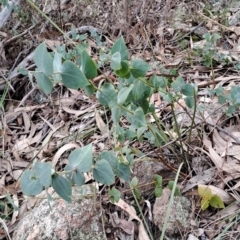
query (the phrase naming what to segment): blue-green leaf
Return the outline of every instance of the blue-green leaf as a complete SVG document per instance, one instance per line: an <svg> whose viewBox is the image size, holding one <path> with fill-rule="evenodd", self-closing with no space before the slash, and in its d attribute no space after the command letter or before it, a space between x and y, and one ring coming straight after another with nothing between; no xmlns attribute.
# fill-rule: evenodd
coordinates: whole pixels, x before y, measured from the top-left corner
<svg viewBox="0 0 240 240"><path fill-rule="evenodd" d="M122 60L127 60L129 56L128 48L126 47L123 37L120 37L114 44L111 50L111 54L113 55L114 53L119 52L121 55L121 60L124 61Z"/></svg>
<svg viewBox="0 0 240 240"><path fill-rule="evenodd" d="M194 107L195 99L194 97L186 97L185 100L186 105L190 108L193 108Z"/></svg>
<svg viewBox="0 0 240 240"><path fill-rule="evenodd" d="M70 181L69 181L65 178L58 174L54 174L52 177L52 186L58 195L68 202L72 202L71 201L72 190Z"/></svg>
<svg viewBox="0 0 240 240"><path fill-rule="evenodd" d="M62 81L64 85L68 88L76 89L85 87L86 86L90 84L85 76L77 66L72 62L68 60L63 63L61 70Z"/></svg>
<svg viewBox="0 0 240 240"><path fill-rule="evenodd" d="M105 151L100 154L100 159L104 159L107 160L111 167L114 173L117 174L118 172L118 160L115 153L111 151Z"/></svg>
<svg viewBox="0 0 240 240"><path fill-rule="evenodd" d="M131 122L132 126L133 127L137 129L141 127L147 127L147 124L145 116L143 111L141 107L140 107L136 109L134 113L134 115Z"/></svg>
<svg viewBox="0 0 240 240"><path fill-rule="evenodd" d="M124 163L119 163L117 176L123 179L128 182L130 179L131 174L129 165L127 165Z"/></svg>
<svg viewBox="0 0 240 240"><path fill-rule="evenodd" d="M84 87L83 88L84 91L87 95L88 96L90 97L95 91L95 89L93 85L92 84Z"/></svg>
<svg viewBox="0 0 240 240"><path fill-rule="evenodd" d="M194 96L195 89L194 88L191 84L188 83L186 84L182 87L182 91L181 91L185 96L192 97Z"/></svg>
<svg viewBox="0 0 240 240"><path fill-rule="evenodd" d="M98 161L93 169L93 176L95 180L103 184L110 185L114 183L115 179L112 169L108 161L103 159L99 160L101 161Z"/></svg>
<svg viewBox="0 0 240 240"><path fill-rule="evenodd" d="M168 83L168 82L167 78L166 78L162 76L158 76L154 74L150 79L150 81L154 88L158 90L160 88L165 89L167 87Z"/></svg>
<svg viewBox="0 0 240 240"><path fill-rule="evenodd" d="M117 103L117 94L113 85L109 83L107 83L103 85L100 91L97 91L96 95L98 99L98 100L103 106L107 106L111 108L115 106Z"/></svg>
<svg viewBox="0 0 240 240"><path fill-rule="evenodd" d="M53 72L53 60L50 54L47 50L45 43L43 42L37 47L34 53L34 57L33 58L36 65L39 70L43 72L43 73L47 75L51 75Z"/></svg>
<svg viewBox="0 0 240 240"><path fill-rule="evenodd" d="M128 79L131 75L130 74L130 70L129 65L127 61L121 61L120 65L120 69L118 70L116 70L114 71L116 75L122 78Z"/></svg>
<svg viewBox="0 0 240 240"><path fill-rule="evenodd" d="M174 80L171 84L171 86L176 93L181 91L185 84L184 79L180 76L178 76L175 81Z"/></svg>
<svg viewBox="0 0 240 240"><path fill-rule="evenodd" d="M78 186L80 186L84 184L85 182L85 178L81 171L79 169L75 168L70 165L66 165L64 169L66 172L66 176L69 181L74 185L75 183Z"/></svg>
<svg viewBox="0 0 240 240"><path fill-rule="evenodd" d="M40 194L42 192L43 188L42 184L41 184L39 179L34 172L35 171L27 170L23 173L20 183L22 191L25 195L32 196L34 196Z"/></svg>
<svg viewBox="0 0 240 240"><path fill-rule="evenodd" d="M53 64L53 68L54 72L53 76L55 84L56 83L61 82L62 80L61 73L60 75L62 64L62 54L59 54L57 51L54 55Z"/></svg>
<svg viewBox="0 0 240 240"><path fill-rule="evenodd" d="M92 167L92 144L89 144L89 145L82 147L83 148L73 150L69 156L69 158L68 159L70 164L73 168L76 167L82 172L89 172Z"/></svg>
<svg viewBox="0 0 240 240"><path fill-rule="evenodd" d="M133 59L131 62L131 66L130 71L133 77L137 78L140 77L144 77L146 75L147 71L151 70L150 69L150 65L148 64L144 61L140 59Z"/></svg>
<svg viewBox="0 0 240 240"><path fill-rule="evenodd" d="M86 51L85 49L83 52L82 50L81 56L82 70L85 75L87 79L92 79L96 77L97 75L97 67L95 61L90 57Z"/></svg>
<svg viewBox="0 0 240 240"><path fill-rule="evenodd" d="M112 119L115 124L119 123L122 113L122 111L120 107L119 106L115 106L111 108L112 118Z"/></svg>
<svg viewBox="0 0 240 240"><path fill-rule="evenodd" d="M118 93L117 100L119 105L123 104L126 100L129 94L133 88L134 86L132 83L129 87L125 87L121 89Z"/></svg>
<svg viewBox="0 0 240 240"><path fill-rule="evenodd" d="M39 87L45 94L49 94L51 93L53 88L53 84L50 78L46 75L41 72L34 72L35 78L36 76L37 83Z"/></svg>
<svg viewBox="0 0 240 240"><path fill-rule="evenodd" d="M118 191L114 186L113 188L108 190L108 195L110 196L110 200L112 203L117 202L121 199L120 198L121 195L120 191Z"/></svg>
<svg viewBox="0 0 240 240"><path fill-rule="evenodd" d="M148 127L144 126L137 129L137 138L139 139L142 135L147 129L147 128Z"/></svg>
<svg viewBox="0 0 240 240"><path fill-rule="evenodd" d="M121 69L121 56L120 52L117 52L113 54L111 59L110 66L113 70L117 70Z"/></svg>
<svg viewBox="0 0 240 240"><path fill-rule="evenodd" d="M49 163L41 162L37 162L36 164L35 162L34 168L35 172L38 177L41 184L43 186L46 188L48 188L50 186L51 182L51 164Z"/></svg>

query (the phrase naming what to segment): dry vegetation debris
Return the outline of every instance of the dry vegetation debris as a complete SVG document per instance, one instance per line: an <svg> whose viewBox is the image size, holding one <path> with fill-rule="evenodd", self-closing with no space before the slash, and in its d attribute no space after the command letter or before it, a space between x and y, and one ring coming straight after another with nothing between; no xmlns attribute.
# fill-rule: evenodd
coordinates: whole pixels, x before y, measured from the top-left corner
<svg viewBox="0 0 240 240"><path fill-rule="evenodd" d="M189 149L189 166L183 171L179 180L181 187L181 193L191 201L190 214L191 219L187 228L179 229L181 239L190 239L190 236L200 239L239 239L239 230L238 223L239 213L240 145L239 112L237 108L231 117L226 115L227 104L219 104L216 96L210 96L207 90L222 87L224 95L229 93L232 86L239 86L239 71L240 67L239 54L240 16L239 1L161 1L144 0L140 1L75 1L36 1L37 6L70 36L74 26L78 34L84 35L88 46L88 52L95 60L100 61L106 48L110 48L117 38L123 35L133 58L142 58L149 62L155 71L167 77L172 68L177 69L177 74L188 82L195 83L198 87L197 105L205 110L197 113L190 141L185 141L184 149ZM0 27L0 91L1 97L0 146L0 177L1 219L5 218L8 230L11 234L17 222L23 218L26 212L36 204L35 199L25 199L17 182L25 169L34 161L52 161L52 165L60 172L66 164L70 150L80 147L92 142L95 154L113 146L113 140L106 135L108 127L106 122L110 120L107 111L100 106L94 97L90 98L80 91L67 89L60 85L56 87L50 96L45 95L28 77L18 72L18 68L34 69L33 52L39 43L45 41L50 51L55 51L57 44L64 44L71 50L71 44L42 16L27 3L22 0L4 25ZM154 238L159 237L159 230L153 224L150 217L153 210L147 206L147 201L152 207L155 200L153 192L153 184L148 177L157 173L163 176L164 183L174 179L173 175L182 161L182 155L177 137L173 131L171 144L167 144L162 148L166 159L161 159L154 148L146 143L132 142L132 148L143 152L145 157L140 157L133 170L133 176L139 176L139 187L145 201L139 203L147 219L147 223ZM129 193L128 185L119 182L118 187L122 187L122 196L127 202L120 201L115 207L108 202L103 204L106 227L102 226L111 240L115 237L126 239L130 235L132 240L140 235L132 230L137 227L145 240L146 232L142 221L130 208L133 199ZM203 187L207 185L211 191L219 196L228 207L222 210L211 208L201 212L199 195L196 189L198 185ZM158 117L173 130L174 129L171 112L168 104L155 93L150 101L156 106ZM192 112L186 112L185 101L175 106L178 123L181 127L183 138L191 125ZM210 53L204 47L208 42L204 36L208 32L212 34L217 33L221 36L214 46L214 55L209 65L207 61ZM20 211L13 211L4 199L8 192L18 207ZM117 80L103 63L100 70L114 82ZM102 75L92 80L96 85L106 77ZM102 35L104 46L100 44L98 34ZM7 232L1 229L1 240ZM4 8L3 1L0 0L2 13ZM154 69L157 62L162 68ZM131 226L133 218L138 222ZM102 190L103 198L106 191ZM8 92L3 90L8 86ZM154 74L149 72L148 77ZM172 152L175 151L178 158ZM126 124L123 119L122 124Z"/></svg>

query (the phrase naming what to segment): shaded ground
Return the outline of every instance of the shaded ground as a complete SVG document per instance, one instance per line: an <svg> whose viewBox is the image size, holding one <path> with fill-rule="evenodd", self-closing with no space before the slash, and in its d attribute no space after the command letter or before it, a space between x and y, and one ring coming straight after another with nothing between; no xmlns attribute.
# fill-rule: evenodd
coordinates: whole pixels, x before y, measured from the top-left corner
<svg viewBox="0 0 240 240"><path fill-rule="evenodd" d="M179 182L182 194L191 201L191 220L188 228L182 230L180 239L188 239L190 233L199 239L213 239L219 235L223 239L239 239L238 219L239 163L240 158L239 135L239 113L237 108L231 117L226 116L225 111L229 105L218 103L217 97L209 95L207 90L222 86L224 93L229 93L231 86L239 86L239 24L237 12L239 8L233 1L227 5L222 1L209 2L181 1L126 1L61 1L38 2L39 8L66 32L77 29L88 45L88 52L97 62L102 61L101 71L116 80L104 60L104 55L119 36L123 35L132 57L141 58L150 63L156 71L167 77L171 69L176 69L178 75L183 77L186 82L195 83L198 87L198 106L204 106L204 112L198 111L190 144L188 144L184 131L189 129L191 123L183 101L175 107L177 118L183 132L182 137L189 154L189 166L184 166ZM71 49L71 45L49 22L27 3L21 2L0 32L0 91L2 98L0 130L1 185L1 215L10 231L30 206L24 199L17 181L24 170L33 160L52 161L52 165L59 171L63 169L70 151L77 146L82 146L92 142L96 153L112 149L113 141L102 134L105 126L100 124L102 119L105 123L110 120L110 116L97 102L95 98L89 98L82 92L68 89L58 85L50 96L43 94L29 78L17 72L18 67L34 70L32 53L41 42L45 41L49 49L54 51L57 44L65 44L67 49ZM144 200L149 200L152 207L155 200L151 183L146 189L145 184L150 183L152 174L161 174L165 186L169 180L174 180L176 170L184 158L176 138L173 133L171 146L162 147L166 159L160 159L155 149L146 142L140 143L134 140L132 147L141 151L144 155L141 159L152 160L161 164L159 168L137 163L132 173L139 177L139 187ZM212 191L222 198L227 206L233 204L221 211L211 207L202 212L200 205L200 198L196 188L200 183L218 188ZM173 116L168 104L156 94L151 101L158 110L158 117L174 132ZM203 35L208 32L212 34L217 33L222 37L213 46L215 55L209 60L210 52L206 50L206 40ZM19 212L13 212L4 197L8 191L17 205L21 207ZM153 236L159 237L159 230L148 220L149 227ZM140 205L143 211L147 212L147 205L142 201ZM92 80L96 85L105 77ZM116 184L125 191L129 190L127 186ZM132 195L123 194L131 203ZM194 46L199 46L200 51L195 51ZM4 92L8 81L8 90ZM110 203L102 207L107 209ZM5 230L0 233L5 237ZM115 210L113 205L111 211ZM103 191L103 195L108 193ZM230 220L225 220L230 216Z"/></svg>

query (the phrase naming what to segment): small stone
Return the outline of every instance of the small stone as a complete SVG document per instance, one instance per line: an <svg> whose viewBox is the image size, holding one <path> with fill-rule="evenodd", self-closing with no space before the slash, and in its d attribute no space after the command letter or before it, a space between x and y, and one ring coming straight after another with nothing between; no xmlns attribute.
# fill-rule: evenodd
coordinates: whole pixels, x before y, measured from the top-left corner
<svg viewBox="0 0 240 240"><path fill-rule="evenodd" d="M169 218L165 234L169 237L174 236L172 235L178 234L188 227L190 223L190 210L191 204L189 200L185 197L181 196L175 196L174 199ZM171 190L169 189L164 189L161 197L157 198L153 208L154 223L158 226L161 231L163 227L167 209L169 204L171 194Z"/></svg>

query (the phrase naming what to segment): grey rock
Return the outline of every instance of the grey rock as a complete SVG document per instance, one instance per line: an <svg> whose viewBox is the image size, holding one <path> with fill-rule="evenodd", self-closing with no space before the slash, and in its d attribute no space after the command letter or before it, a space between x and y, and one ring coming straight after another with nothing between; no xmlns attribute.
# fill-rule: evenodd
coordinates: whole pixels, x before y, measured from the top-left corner
<svg viewBox="0 0 240 240"><path fill-rule="evenodd" d="M191 204L189 200L185 197L181 196L176 196L175 198L174 196L174 201L172 206L169 219L167 224L166 233L165 231L166 236L171 237L176 234L178 234L188 227L190 223L190 210ZM153 208L154 223L158 226L160 230L162 230L164 223L165 218L166 216L166 212L168 207L171 194L171 190L167 189L164 189L161 197L157 198Z"/></svg>
<svg viewBox="0 0 240 240"><path fill-rule="evenodd" d="M19 223L13 235L13 240L69 240L67 239L76 240L100 240L105 239L102 229L100 217L99 204L93 200L93 196L94 190L92 186L84 185L84 186L73 188L73 196L72 203L67 203L62 199L58 198L50 202L51 206L51 210L47 201L48 200L43 200L40 205L29 212L26 215Z"/></svg>

